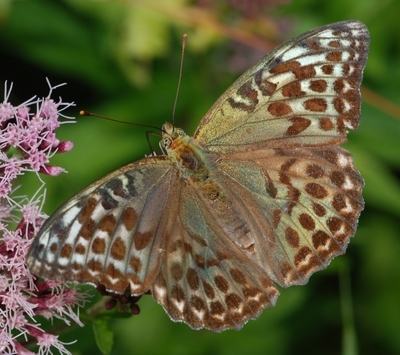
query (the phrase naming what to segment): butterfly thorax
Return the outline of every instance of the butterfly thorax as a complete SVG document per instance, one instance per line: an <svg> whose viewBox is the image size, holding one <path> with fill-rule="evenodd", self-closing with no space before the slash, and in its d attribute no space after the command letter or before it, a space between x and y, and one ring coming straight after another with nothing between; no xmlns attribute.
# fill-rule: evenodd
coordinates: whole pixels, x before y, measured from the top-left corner
<svg viewBox="0 0 400 355"><path fill-rule="evenodd" d="M165 123L162 128L163 132L161 144L165 152L176 165L181 173L182 177L196 181L204 181L210 176L207 167L205 154L199 145L181 129L175 127L169 123Z"/></svg>
<svg viewBox="0 0 400 355"><path fill-rule="evenodd" d="M168 156L176 165L180 173L181 177L194 184L211 200L221 199L223 195L218 185L214 180L211 173L213 165L213 159L212 155L206 153L198 143L191 137L185 134L183 130L175 127L169 123L163 124L163 139L161 143Z"/></svg>

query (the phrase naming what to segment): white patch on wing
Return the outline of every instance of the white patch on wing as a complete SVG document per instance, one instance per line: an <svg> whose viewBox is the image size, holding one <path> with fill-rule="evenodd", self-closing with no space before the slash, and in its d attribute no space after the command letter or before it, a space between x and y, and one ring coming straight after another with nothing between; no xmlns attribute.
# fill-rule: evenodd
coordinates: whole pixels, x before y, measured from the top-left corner
<svg viewBox="0 0 400 355"><path fill-rule="evenodd" d="M64 244L66 244L75 245L75 241L77 240L79 232L82 227L82 224L76 220L76 221L73 222L69 229L69 232L66 239L65 238Z"/></svg>
<svg viewBox="0 0 400 355"><path fill-rule="evenodd" d="M347 190L351 190L352 189L355 187L351 180L350 180L348 176L345 177L345 181L342 185L342 188Z"/></svg>
<svg viewBox="0 0 400 355"><path fill-rule="evenodd" d="M62 214L62 221L65 226L66 226L72 223L81 210L81 208L75 205Z"/></svg>
<svg viewBox="0 0 400 355"><path fill-rule="evenodd" d="M157 286L156 285L153 289L157 295L157 299L163 299L165 297L166 293L166 289L163 287Z"/></svg>
<svg viewBox="0 0 400 355"><path fill-rule="evenodd" d="M338 157L338 163L340 167L344 168L350 165L351 165L351 159L343 154L339 154Z"/></svg>
<svg viewBox="0 0 400 355"><path fill-rule="evenodd" d="M174 299L172 299L172 303L176 306L181 313L183 313L184 307L185 306L185 302L183 301L178 301Z"/></svg>
<svg viewBox="0 0 400 355"><path fill-rule="evenodd" d="M201 310L199 311L194 308L193 307L192 312L199 320L203 321L204 317L204 315L205 311L203 310Z"/></svg>
<svg viewBox="0 0 400 355"><path fill-rule="evenodd" d="M308 49L307 47L295 46L286 51L282 56L282 61L285 62L294 59L298 60L298 57L306 55L308 53Z"/></svg>

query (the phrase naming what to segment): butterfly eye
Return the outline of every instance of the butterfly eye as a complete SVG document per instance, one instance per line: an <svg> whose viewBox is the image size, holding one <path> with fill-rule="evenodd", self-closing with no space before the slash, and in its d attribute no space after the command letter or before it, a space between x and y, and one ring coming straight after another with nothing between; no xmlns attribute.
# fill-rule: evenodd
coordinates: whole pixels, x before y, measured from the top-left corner
<svg viewBox="0 0 400 355"><path fill-rule="evenodd" d="M172 142L172 139L169 137L164 137L162 143L162 145L164 149L168 149L170 146Z"/></svg>

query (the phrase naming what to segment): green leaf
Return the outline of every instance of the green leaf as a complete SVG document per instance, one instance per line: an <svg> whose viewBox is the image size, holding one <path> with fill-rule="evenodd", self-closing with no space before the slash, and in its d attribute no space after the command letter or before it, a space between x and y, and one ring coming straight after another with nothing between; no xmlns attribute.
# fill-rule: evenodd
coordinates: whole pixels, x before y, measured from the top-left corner
<svg viewBox="0 0 400 355"><path fill-rule="evenodd" d="M110 354L113 346L114 340L114 333L109 326L109 319L102 318L98 318L93 321L93 329L95 337L96 343L102 354L106 355Z"/></svg>

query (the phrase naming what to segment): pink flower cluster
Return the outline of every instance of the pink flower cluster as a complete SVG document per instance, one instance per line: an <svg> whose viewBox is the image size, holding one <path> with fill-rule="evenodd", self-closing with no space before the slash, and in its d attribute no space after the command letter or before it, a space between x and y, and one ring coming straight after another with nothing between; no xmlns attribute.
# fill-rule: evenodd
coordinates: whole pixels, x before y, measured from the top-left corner
<svg viewBox="0 0 400 355"><path fill-rule="evenodd" d="M53 154L70 151L73 146L72 142L60 142L56 137L55 131L60 125L59 116L65 117L66 122L73 122L71 118L60 114L74 103L55 102L50 96L55 88L48 82L50 90L47 98L32 98L18 106L14 106L8 101L11 90L5 86L4 102L0 106L0 354L34 354L26 346L36 344L39 348L38 353L43 354L52 353L51 349L56 348L61 353L70 354L57 336L43 330L38 322L37 315L48 318L57 317L69 324L71 320L80 325L82 324L72 307L76 305L82 306L86 299L86 295L78 293L77 289L58 283L39 279L30 273L25 264L25 258L33 237L38 231L46 216L41 211L44 198L44 184L39 177L38 172L54 176L65 170L61 168L48 165L49 161ZM15 179L27 172L35 172L42 186L29 197L15 197Z"/></svg>

